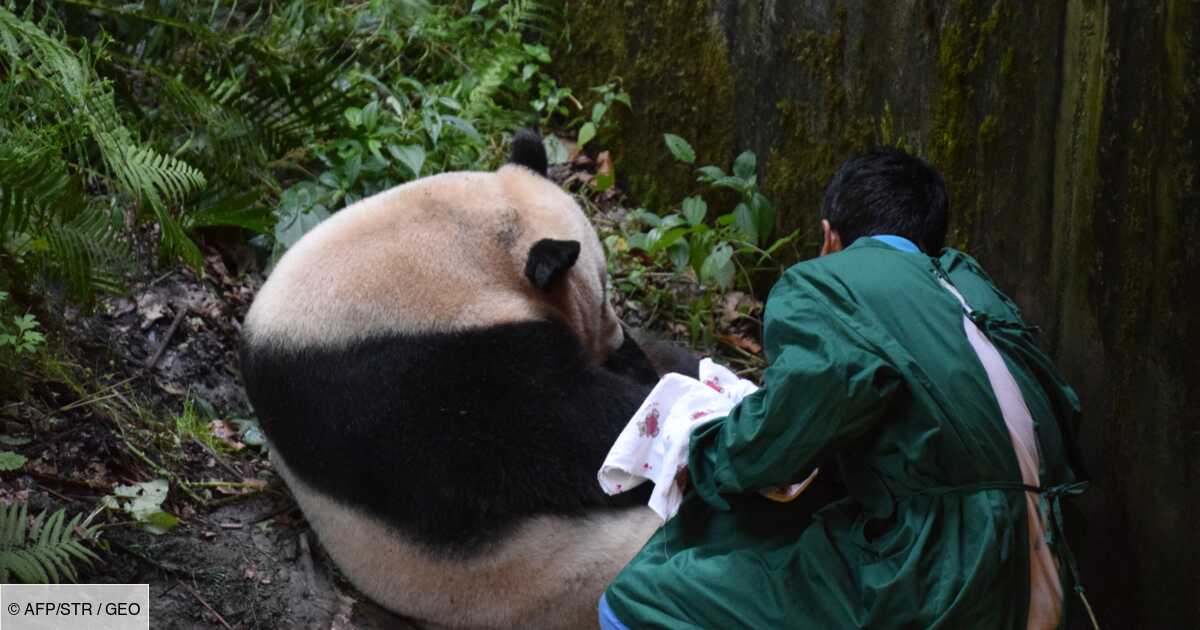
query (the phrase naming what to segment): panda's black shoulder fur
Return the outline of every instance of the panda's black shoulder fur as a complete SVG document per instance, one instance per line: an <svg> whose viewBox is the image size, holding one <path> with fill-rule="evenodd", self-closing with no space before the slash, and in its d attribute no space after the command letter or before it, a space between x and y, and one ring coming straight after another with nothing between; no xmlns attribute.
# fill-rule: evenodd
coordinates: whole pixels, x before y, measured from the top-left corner
<svg viewBox="0 0 1200 630"><path fill-rule="evenodd" d="M541 136L536 132L530 129L525 129L514 134L511 145L510 163L523 166L544 177L548 175L548 157Z"/></svg>
<svg viewBox="0 0 1200 630"><path fill-rule="evenodd" d="M556 320L517 323L447 334L380 334L340 347L291 349L252 336L242 349L242 374L264 431L293 473L322 493L380 518L433 549L464 556L503 535L524 518L535 514L580 515L591 509L644 504L649 490L609 497L599 489L595 475L612 443L658 378L630 336L604 366L590 364L574 332Z"/></svg>

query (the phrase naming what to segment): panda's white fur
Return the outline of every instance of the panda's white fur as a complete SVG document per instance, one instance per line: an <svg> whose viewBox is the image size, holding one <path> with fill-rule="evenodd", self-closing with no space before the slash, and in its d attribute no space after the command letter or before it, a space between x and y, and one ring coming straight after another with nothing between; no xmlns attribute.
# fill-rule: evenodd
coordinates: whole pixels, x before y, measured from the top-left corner
<svg viewBox="0 0 1200 630"><path fill-rule="evenodd" d="M465 561L436 557L384 523L315 491L289 473L285 463L273 455L272 460L333 560L352 583L374 601L429 628L522 628L539 629L596 627L599 595L662 522L648 507L594 513L585 518L542 516L531 518L484 556Z"/></svg>
<svg viewBox="0 0 1200 630"><path fill-rule="evenodd" d="M444 331L528 320L556 309L598 359L619 347L624 338L617 315L604 297L606 267L602 246L586 217L570 197L549 180L519 165L505 165L495 172L453 172L424 178L359 201L318 225L283 256L256 297L244 323L249 330L272 337L274 344L333 344L379 331ZM531 244L543 238L579 241L581 249L578 262L568 275L566 287L547 302L522 274Z"/></svg>
<svg viewBox="0 0 1200 630"><path fill-rule="evenodd" d="M606 269L602 248L591 225L574 201L553 183L523 166L507 165L492 173L450 173L421 179L358 202L317 226L282 257L256 298L244 324L243 367L252 401L262 415L263 397L304 390L308 383L268 383L273 364L255 360L255 353L287 353L297 349L333 352L379 335L444 335L542 319L564 322L577 337L591 364L598 366L628 343L604 289ZM606 584L631 559L660 523L645 506L589 509L585 514L530 514L496 539L469 549L445 551L388 523L384 518L313 487L321 473L300 474L276 447L271 458L321 541L344 575L359 589L385 607L429 627L478 628L576 628L596 625L596 602ZM532 286L525 267L532 246L543 238L579 242L578 259L551 291ZM289 432L287 417L263 424L272 443ZM335 431L358 419L329 417L319 431ZM650 386L644 383L623 404L634 405ZM424 479L402 479L420 493ZM580 408L576 414L585 422L592 409ZM322 376L336 383L337 374Z"/></svg>

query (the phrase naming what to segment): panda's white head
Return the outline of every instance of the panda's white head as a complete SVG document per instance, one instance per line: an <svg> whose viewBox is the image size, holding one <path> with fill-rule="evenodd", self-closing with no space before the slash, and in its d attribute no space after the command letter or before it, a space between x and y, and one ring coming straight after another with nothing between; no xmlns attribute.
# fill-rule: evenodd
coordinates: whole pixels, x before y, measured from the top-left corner
<svg viewBox="0 0 1200 630"><path fill-rule="evenodd" d="M606 294L606 267L603 249L591 224L574 200L546 177L546 155L538 135L524 131L514 138L512 162L493 172L454 172L423 178L376 195L344 209L309 232L282 257L257 296L245 322L245 334L250 343L268 343L294 347L336 345L382 333L451 332L550 317L559 318L575 332L594 360L602 361L623 343L623 331Z"/></svg>

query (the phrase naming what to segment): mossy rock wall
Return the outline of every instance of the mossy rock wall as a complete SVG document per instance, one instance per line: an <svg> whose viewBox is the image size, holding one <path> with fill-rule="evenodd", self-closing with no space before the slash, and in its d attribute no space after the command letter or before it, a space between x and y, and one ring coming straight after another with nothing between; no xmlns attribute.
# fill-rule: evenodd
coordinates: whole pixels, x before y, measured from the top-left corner
<svg viewBox="0 0 1200 630"><path fill-rule="evenodd" d="M679 133L695 142L702 163L728 164L744 148L759 154L760 179L780 210L780 229L805 228L809 248L815 246L817 214L824 186L842 159L875 143L897 144L921 154L944 171L955 211L950 241L976 255L1043 333L1041 341L1079 392L1086 411L1080 441L1095 486L1082 502L1089 526L1078 550L1087 588L1104 627L1200 627L1200 548L1193 533L1200 518L1200 271L1200 4L1192 0L936 1L703 0L672 1L565 0L574 49L561 55L561 74L579 89L618 76L633 96L634 106L607 141L634 193L652 201L678 200L696 184L686 169L681 173L661 143L662 132Z"/></svg>
<svg viewBox="0 0 1200 630"><path fill-rule="evenodd" d="M734 118L734 80L721 17L704 1L688 0L583 0L564 0L571 49L557 54L559 72L582 95L592 86L618 80L632 98L633 110L618 106L611 111L619 126L616 134L603 133L597 140L617 146L618 174L624 183L649 205L676 202L695 185L694 171L675 161L664 146L663 133L673 133L687 139L695 147L698 164L721 162L734 153L734 131L728 122Z"/></svg>

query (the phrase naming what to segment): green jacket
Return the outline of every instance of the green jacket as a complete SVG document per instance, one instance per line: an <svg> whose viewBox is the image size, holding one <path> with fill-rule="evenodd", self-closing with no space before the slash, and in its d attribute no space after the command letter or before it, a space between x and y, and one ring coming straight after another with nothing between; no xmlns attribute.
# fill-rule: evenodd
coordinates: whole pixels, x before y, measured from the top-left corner
<svg viewBox="0 0 1200 630"><path fill-rule="evenodd" d="M765 345L770 364L760 390L741 402L728 416L699 426L693 431L689 461L691 488L678 515L661 528L609 587L606 600L618 617L630 627L775 628L1021 628L1027 619L1029 561L1024 490L1011 439L986 375L962 328L963 307L937 280L946 277L976 311L970 315L1001 352L1034 419L1041 452L1041 479L1046 505L1077 478L1067 462L1067 438L1078 414L1078 399L1039 350L1015 307L967 254L947 249L939 259L898 250L874 239L861 238L843 252L797 264L774 286L766 306ZM757 489L801 481L816 466L838 469L849 495L814 514L797 504L774 503L753 493ZM1071 593L1062 544L1052 543L1064 568L1064 593Z"/></svg>

